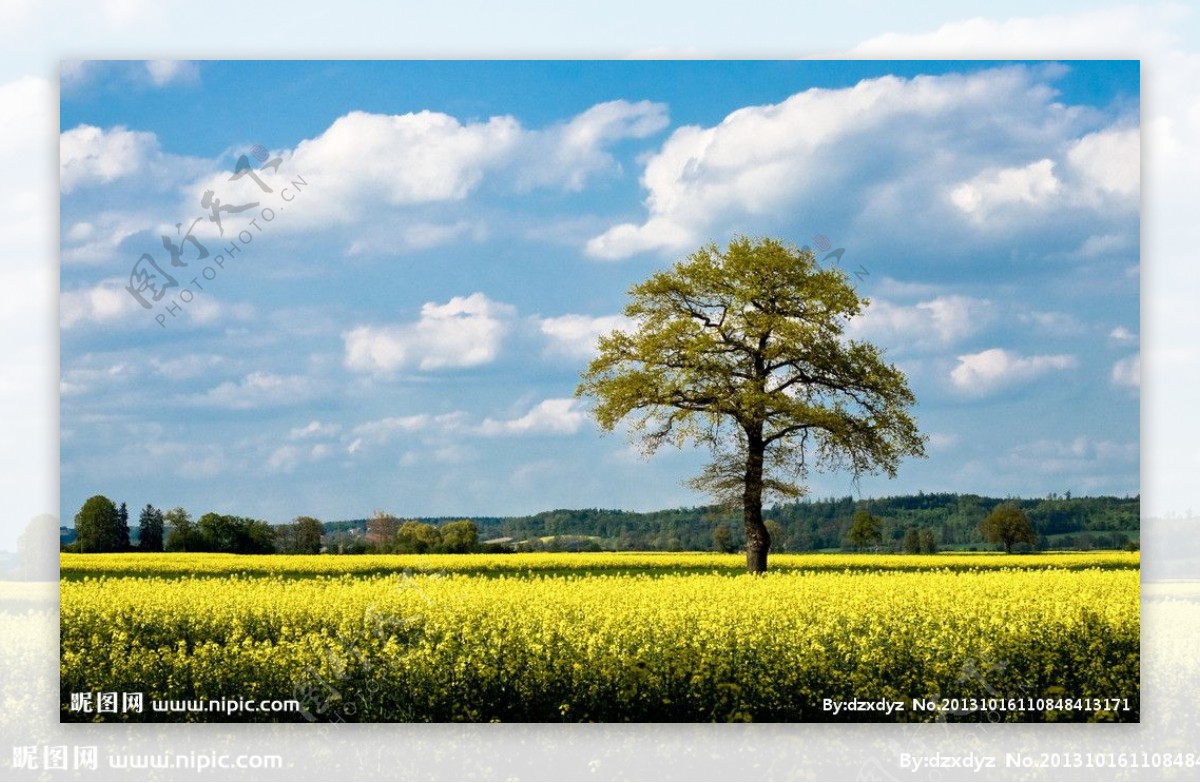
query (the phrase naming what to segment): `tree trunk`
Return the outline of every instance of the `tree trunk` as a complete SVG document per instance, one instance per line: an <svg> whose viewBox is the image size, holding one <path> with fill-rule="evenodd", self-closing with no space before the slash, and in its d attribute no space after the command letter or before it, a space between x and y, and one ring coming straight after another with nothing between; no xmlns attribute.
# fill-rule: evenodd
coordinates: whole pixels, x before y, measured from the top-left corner
<svg viewBox="0 0 1200 783"><path fill-rule="evenodd" d="M761 574L767 572L767 560L771 539L763 521L762 510L764 448L761 426L755 431L752 427L747 430L748 443L743 500L743 512L746 541L747 568L750 573Z"/></svg>

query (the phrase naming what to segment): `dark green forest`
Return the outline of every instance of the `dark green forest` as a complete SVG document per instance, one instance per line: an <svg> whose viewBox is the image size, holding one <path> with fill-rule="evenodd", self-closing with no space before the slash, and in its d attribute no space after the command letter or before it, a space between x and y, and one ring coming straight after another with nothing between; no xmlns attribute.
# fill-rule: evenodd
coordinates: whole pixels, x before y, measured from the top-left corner
<svg viewBox="0 0 1200 783"><path fill-rule="evenodd" d="M134 527L125 506L96 495L76 517L76 528L62 528L59 542L67 551L216 551L238 553L430 553L532 551L740 551L744 545L740 513L714 506L664 510L644 513L603 509L557 510L516 517L472 517L402 518L380 511L370 519L324 522L305 516L284 524L208 512L194 522L186 509L176 508L163 512L148 504ZM764 511L774 552L847 551L928 553L945 550L991 550L999 546L985 538L981 523L1001 504L1018 507L1029 523L1021 522L1027 534L1012 551L1053 550L1137 549L1140 544L1140 498L1055 496L1037 499L995 498L969 494L921 493L915 495L856 500L849 496L776 505ZM856 516L864 519L867 537L849 535Z"/></svg>
<svg viewBox="0 0 1200 783"><path fill-rule="evenodd" d="M1137 547L1139 540L1140 497L1079 497L1052 495L1040 499L998 498L952 493L923 494L869 499L834 498L777 505L763 512L773 537L772 552L796 552L845 550L854 548L846 537L856 512L864 509L879 520L882 536L877 551L905 551L905 540L918 538L909 531L928 531L921 537L942 550L981 550L997 548L980 533L980 523L1001 503L1015 504L1027 514L1037 536L1036 549L1113 549ZM477 526L479 541L494 541L517 550L711 550L722 546L714 541L714 531L721 527L728 531L730 547L738 549L743 543L739 513L710 506L643 513L603 509L557 510L519 517L467 517ZM365 541L367 519L324 523L326 551L362 551L369 546ZM464 517L420 518L423 523L437 525Z"/></svg>

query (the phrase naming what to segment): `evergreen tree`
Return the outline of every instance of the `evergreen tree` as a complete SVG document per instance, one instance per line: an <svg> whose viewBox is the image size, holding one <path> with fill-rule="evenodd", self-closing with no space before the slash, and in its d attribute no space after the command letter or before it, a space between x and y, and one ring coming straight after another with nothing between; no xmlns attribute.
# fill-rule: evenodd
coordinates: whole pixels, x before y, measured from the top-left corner
<svg viewBox="0 0 1200 783"><path fill-rule="evenodd" d="M139 535L138 550L148 552L162 552L164 547L164 517L162 512L150 504L147 504L140 514L139 523Z"/></svg>
<svg viewBox="0 0 1200 783"><path fill-rule="evenodd" d="M119 507L117 532L118 538L118 551L127 551L131 549L131 544L129 524L129 516L126 503L122 502Z"/></svg>

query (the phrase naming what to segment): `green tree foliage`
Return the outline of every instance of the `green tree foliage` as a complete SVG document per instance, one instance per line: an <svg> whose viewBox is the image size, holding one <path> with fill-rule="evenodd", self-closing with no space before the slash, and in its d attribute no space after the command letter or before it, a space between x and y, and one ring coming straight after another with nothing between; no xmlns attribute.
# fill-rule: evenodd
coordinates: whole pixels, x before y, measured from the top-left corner
<svg viewBox="0 0 1200 783"><path fill-rule="evenodd" d="M265 522L248 518L219 514L211 512L203 515L197 522L196 528L202 551L242 554L262 554L274 552L274 533L270 525Z"/></svg>
<svg viewBox="0 0 1200 783"><path fill-rule="evenodd" d="M195 525L188 512L183 507L176 507L164 513L164 520L168 528L165 544L165 550L182 552L193 551L202 551L203 545Z"/></svg>
<svg viewBox="0 0 1200 783"><path fill-rule="evenodd" d="M439 530L440 534L440 544L439 551L447 553L468 553L476 550L478 546L478 528L474 523L468 520L450 521L442 525Z"/></svg>
<svg viewBox="0 0 1200 783"><path fill-rule="evenodd" d="M927 528L922 528L919 532L919 551L923 554L937 554L938 548L933 531Z"/></svg>
<svg viewBox="0 0 1200 783"><path fill-rule="evenodd" d="M430 524L413 521L405 521L397 530L394 538L393 551L406 554L423 554L437 551L442 543L441 535L438 528Z"/></svg>
<svg viewBox="0 0 1200 783"><path fill-rule="evenodd" d="M872 546L878 546L882 541L882 527L879 519L864 508L856 512L852 523L847 535L848 540L856 549L860 550Z"/></svg>
<svg viewBox="0 0 1200 783"><path fill-rule="evenodd" d="M924 442L908 409L916 402L903 373L883 361L882 352L872 344L845 339L845 325L866 306L840 269L819 267L813 254L768 238L758 241L737 237L722 251L713 243L630 289L631 301L624 311L635 327L600 337L599 354L589 365L575 394L594 399L593 413L602 429L611 430L632 414L632 429L647 454L666 443L679 447L691 442L709 447L714 460L692 485L742 510L749 572L764 573L771 541L761 512L765 496L800 497L809 468L850 470L854 476L880 470L893 477L903 457L924 455Z"/></svg>
<svg viewBox="0 0 1200 783"><path fill-rule="evenodd" d="M317 554L321 552L323 527L320 521L308 516L299 516L293 522L296 540L295 546L297 553Z"/></svg>
<svg viewBox="0 0 1200 783"><path fill-rule="evenodd" d="M148 503L139 516L139 531L138 550L149 552L161 552L164 548L164 530L165 522L163 513L152 505Z"/></svg>
<svg viewBox="0 0 1200 783"><path fill-rule="evenodd" d="M980 524L980 532L988 542L1003 544L1006 552L1011 553L1015 544L1024 543L1032 546L1037 543L1037 536L1027 514L1015 505L1007 503L995 508Z"/></svg>
<svg viewBox="0 0 1200 783"><path fill-rule="evenodd" d="M909 527L904 534L902 546L904 553L909 554L919 554L921 551L919 530L915 527Z"/></svg>
<svg viewBox="0 0 1200 783"><path fill-rule="evenodd" d="M74 522L80 552L86 553L122 551L122 537L120 531L120 521L118 509L113 501L102 495L89 497L75 517Z"/></svg>
<svg viewBox="0 0 1200 783"><path fill-rule="evenodd" d="M713 531L713 547L717 552L726 553L733 553L737 551L730 528L724 524L719 524Z"/></svg>

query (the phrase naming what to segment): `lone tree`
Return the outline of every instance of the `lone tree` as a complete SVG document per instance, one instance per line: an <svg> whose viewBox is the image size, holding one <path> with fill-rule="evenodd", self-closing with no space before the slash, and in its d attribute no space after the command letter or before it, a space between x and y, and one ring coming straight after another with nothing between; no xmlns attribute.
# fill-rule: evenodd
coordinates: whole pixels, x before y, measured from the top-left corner
<svg viewBox="0 0 1200 783"><path fill-rule="evenodd" d="M80 551L85 553L122 551L122 536L120 530L120 516L116 505L104 495L90 496L73 519Z"/></svg>
<svg viewBox="0 0 1200 783"><path fill-rule="evenodd" d="M855 515L847 536L849 541L855 548L860 550L873 544L878 545L882 540L882 531L879 519L866 510L861 508Z"/></svg>
<svg viewBox="0 0 1200 783"><path fill-rule="evenodd" d="M1034 546L1037 542L1037 536L1027 515L1015 505L1006 503L998 506L980 523L980 532L988 542L1003 544L1006 552L1011 554L1013 545L1019 542L1024 542Z"/></svg>
<svg viewBox="0 0 1200 783"><path fill-rule="evenodd" d="M743 510L748 571L765 573L771 540L761 514L765 495L800 497L809 467L825 470L848 468L854 476L881 470L893 477L903 456L924 456L924 442L908 409L916 402L903 373L884 362L880 348L844 337L847 322L866 306L841 270L819 267L812 252L769 239L734 238L723 252L713 243L630 289L631 301L623 312L634 324L629 331L618 330L599 338L599 354L589 365L575 394L594 399L593 413L600 427L610 430L632 413L631 429L647 455L666 442L679 448L689 442L709 447L714 460L690 485Z"/></svg>

